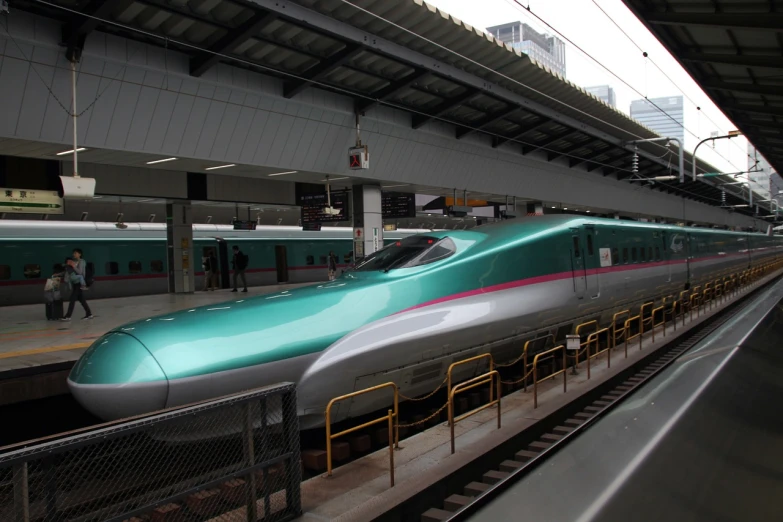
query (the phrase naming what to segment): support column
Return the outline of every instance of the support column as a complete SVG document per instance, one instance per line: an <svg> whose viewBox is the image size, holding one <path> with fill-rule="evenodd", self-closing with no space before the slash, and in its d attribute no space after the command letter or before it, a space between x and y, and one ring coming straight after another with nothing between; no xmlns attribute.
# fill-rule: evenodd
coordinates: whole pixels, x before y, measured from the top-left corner
<svg viewBox="0 0 783 522"><path fill-rule="evenodd" d="M384 247L383 232L381 188L373 185L353 186L352 198L354 237L354 260L358 260Z"/></svg>
<svg viewBox="0 0 783 522"><path fill-rule="evenodd" d="M167 249L168 289L169 293L194 293L195 289L194 273L200 264L193 258L193 235L191 202L181 202L167 203Z"/></svg>
<svg viewBox="0 0 783 522"><path fill-rule="evenodd" d="M528 202L527 205L527 213L526 211L527 216L539 216L544 214L543 207L543 202Z"/></svg>

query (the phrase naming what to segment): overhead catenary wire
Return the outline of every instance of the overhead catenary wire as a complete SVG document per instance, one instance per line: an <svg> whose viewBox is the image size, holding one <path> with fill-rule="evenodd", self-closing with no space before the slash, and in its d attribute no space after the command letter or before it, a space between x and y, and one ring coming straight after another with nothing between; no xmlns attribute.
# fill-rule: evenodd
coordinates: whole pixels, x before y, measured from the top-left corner
<svg viewBox="0 0 783 522"><path fill-rule="evenodd" d="M262 70L303 81L356 98L361 98L402 111L421 115L453 125L467 128L505 140L582 161L613 169L618 172L631 172L629 169L560 151L516 138L511 138L474 126L393 103L386 100L381 100L368 95L316 80L230 55L219 52L125 24L86 13L44 0L34 0L38 3L59 10L98 21L102 23L144 35L153 39L165 41L166 45L172 43L182 47L213 55L231 61L243 64L251 68ZM531 87L524 86L538 93L601 122L636 137L640 136L606 122L598 117L582 111L541 92ZM716 198L700 195L677 186L670 186L671 189L698 199L719 202ZM470 61L491 71L492 69L471 60ZM347 4L354 5L346 0L340 0ZM521 83L510 78L511 82Z"/></svg>

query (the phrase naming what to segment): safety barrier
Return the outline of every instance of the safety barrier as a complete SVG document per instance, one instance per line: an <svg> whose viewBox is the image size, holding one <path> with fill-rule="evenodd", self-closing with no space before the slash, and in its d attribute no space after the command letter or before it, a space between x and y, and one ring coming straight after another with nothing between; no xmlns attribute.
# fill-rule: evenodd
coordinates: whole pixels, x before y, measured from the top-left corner
<svg viewBox="0 0 783 522"><path fill-rule="evenodd" d="M625 356L627 359L628 353L628 342L634 339L639 338L639 345L640 351L642 348L642 341L643 327L642 318L641 314L631 317L625 321L625 328L626 332L625 339ZM638 332L633 335L628 335L631 330L631 326L634 321L638 321Z"/></svg>
<svg viewBox="0 0 783 522"><path fill-rule="evenodd" d="M448 418L450 427L451 447L451 453L455 454L455 425L456 423L493 406L497 404L497 425L499 430L501 427L501 400L500 375L497 370L490 370L489 372L457 384L454 388L450 390L448 398ZM490 384L490 390L493 390L493 380L497 390L497 398L494 400L490 394L490 402L458 417L454 418L454 398L457 394L486 384Z"/></svg>
<svg viewBox="0 0 783 522"><path fill-rule="evenodd" d="M655 331L658 326L663 326L663 336L666 337L666 319L665 304L660 305L662 306L653 309L651 315L653 320L652 323L652 328L651 332L652 336L652 341L655 342ZM656 312L661 312L661 322L657 323L655 321L655 316Z"/></svg>
<svg viewBox="0 0 783 522"><path fill-rule="evenodd" d="M565 345L559 345L559 346L535 355L533 363L533 385L534 405L534 409L537 408L538 402L537 397L538 383L551 379L562 373L563 375L563 380L564 392L567 392L566 357L566 350ZM554 372L538 381L538 372L537 367L540 357L555 353L559 350L562 350L563 354L562 361L562 370ZM554 356L549 357L554 359Z"/></svg>
<svg viewBox="0 0 783 522"><path fill-rule="evenodd" d="M526 341L523 351L523 374L524 372L523 381L523 391L527 393L527 381L528 377L532 372L532 367L528 363L528 355L527 357L529 346L533 343L546 339L550 338L553 345L555 342L555 338L553 334L547 334L542 336Z"/></svg>
<svg viewBox="0 0 783 522"><path fill-rule="evenodd" d="M450 365L447 372L447 396L450 397L452 390L452 372L455 367L483 359L489 359L489 365L488 369L490 373L494 368L494 361L492 356L489 352L471 357L467 359L455 362ZM493 391L491 386L490 389L490 401L493 401ZM451 425L451 417L449 422Z"/></svg>
<svg viewBox="0 0 783 522"><path fill-rule="evenodd" d="M617 343L620 338L617 335L616 329L618 320L622 317L626 317L630 316L630 310L622 310L624 311L616 312L613 316L612 322L613 342L613 348L617 346ZM627 332L626 327L621 330L621 337L625 343L625 336Z"/></svg>
<svg viewBox="0 0 783 522"><path fill-rule="evenodd" d="M393 382L388 382L382 384L337 397L332 399L328 404L325 411L326 433L327 461L327 476L332 476L332 440L339 437L382 422L387 421L389 430L388 434L389 446L390 470L390 477L391 487L394 487L394 458L393 447L399 447L399 431L394 429L394 420L399 418L398 411L399 394L397 385ZM393 412L390 408L387 415L352 428L333 434L331 432L331 408L337 402L379 390L386 388L392 388L394 393L394 407Z"/></svg>
<svg viewBox="0 0 783 522"><path fill-rule="evenodd" d="M654 306L654 302L648 302L641 305L640 312L642 329L641 333L643 334L644 331L647 331L645 327L649 326L651 330L654 321L651 312L649 317L646 317L645 312L649 312Z"/></svg>
<svg viewBox="0 0 783 522"><path fill-rule="evenodd" d="M598 330L590 334L586 342L587 346L587 375L589 380L591 373L591 360L606 352L607 354L607 368L611 367L611 352L613 348L611 341L611 329L607 327ZM606 337L606 347L602 351L597 349L600 348L600 337L603 333ZM594 342L596 346L596 352L591 354L591 350L590 349Z"/></svg>

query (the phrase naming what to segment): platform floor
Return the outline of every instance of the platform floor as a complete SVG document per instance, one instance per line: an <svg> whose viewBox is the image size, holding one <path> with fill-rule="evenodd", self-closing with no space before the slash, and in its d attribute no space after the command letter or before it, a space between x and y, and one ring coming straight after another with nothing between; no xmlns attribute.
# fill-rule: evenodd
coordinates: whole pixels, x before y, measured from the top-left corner
<svg viewBox="0 0 783 522"><path fill-rule="evenodd" d="M94 316L93 320L81 320L85 313L78 302L70 322L46 321L44 303L0 308L0 373L21 369L75 361L93 341L117 326L131 321L193 307L218 303L276 292L317 283L301 283L281 285L252 287L245 293L233 293L228 289L190 294L165 294L94 300L87 299Z"/></svg>
<svg viewBox="0 0 783 522"><path fill-rule="evenodd" d="M578 376L568 375L567 392L563 391L562 379L550 380L539 386L539 408L533 409L533 393L519 390L502 398L502 428L498 430L495 409L483 411L455 425L456 454L450 453L450 431L445 422L400 442L402 449L395 452L395 486L390 488L388 450L380 450L334 469L332 477L318 476L302 483L303 514L296 522L336 520L343 522L361 522L375 519L458 470L570 402L591 390L656 349L671 341L674 333L670 327L665 338L658 329L654 342L649 334L645 334L641 350L637 340L629 347L627 359L621 347L616 348L612 355L611 368L607 368L605 354L594 360L589 381L583 364ZM755 283L735 297L706 312L685 321L686 328L695 327L749 291L780 275L780 271ZM400 404L400 418L405 419L406 403ZM677 335L683 331L678 320ZM418 514L414 514L412 520L418 520ZM473 479L481 482L480 476Z"/></svg>

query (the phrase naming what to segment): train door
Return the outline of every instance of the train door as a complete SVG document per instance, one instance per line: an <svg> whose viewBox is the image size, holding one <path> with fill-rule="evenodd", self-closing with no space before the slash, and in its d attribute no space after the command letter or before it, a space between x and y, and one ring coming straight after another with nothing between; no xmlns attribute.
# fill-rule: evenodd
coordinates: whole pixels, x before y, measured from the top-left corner
<svg viewBox="0 0 783 522"><path fill-rule="evenodd" d="M277 282L280 283L288 283L288 275L287 256L286 247L283 245L275 245L275 258L276 262Z"/></svg>
<svg viewBox="0 0 783 522"><path fill-rule="evenodd" d="M598 270L596 269L600 266L598 249L595 245L596 232L594 226L587 226L582 228L582 232L581 237L583 245L583 261L586 289L586 294L593 299L598 297L600 293Z"/></svg>
<svg viewBox="0 0 783 522"><path fill-rule="evenodd" d="M228 246L225 240L217 237L218 245L218 256L220 268L221 268L220 273L219 286L224 289L229 288L231 284L231 276L230 271L232 266L229 260Z"/></svg>
<svg viewBox="0 0 783 522"><path fill-rule="evenodd" d="M574 291L578 299L583 299L586 288L586 276L584 259L581 246L580 233L580 229L572 229L571 245L570 249L571 253L572 275L573 277Z"/></svg>

